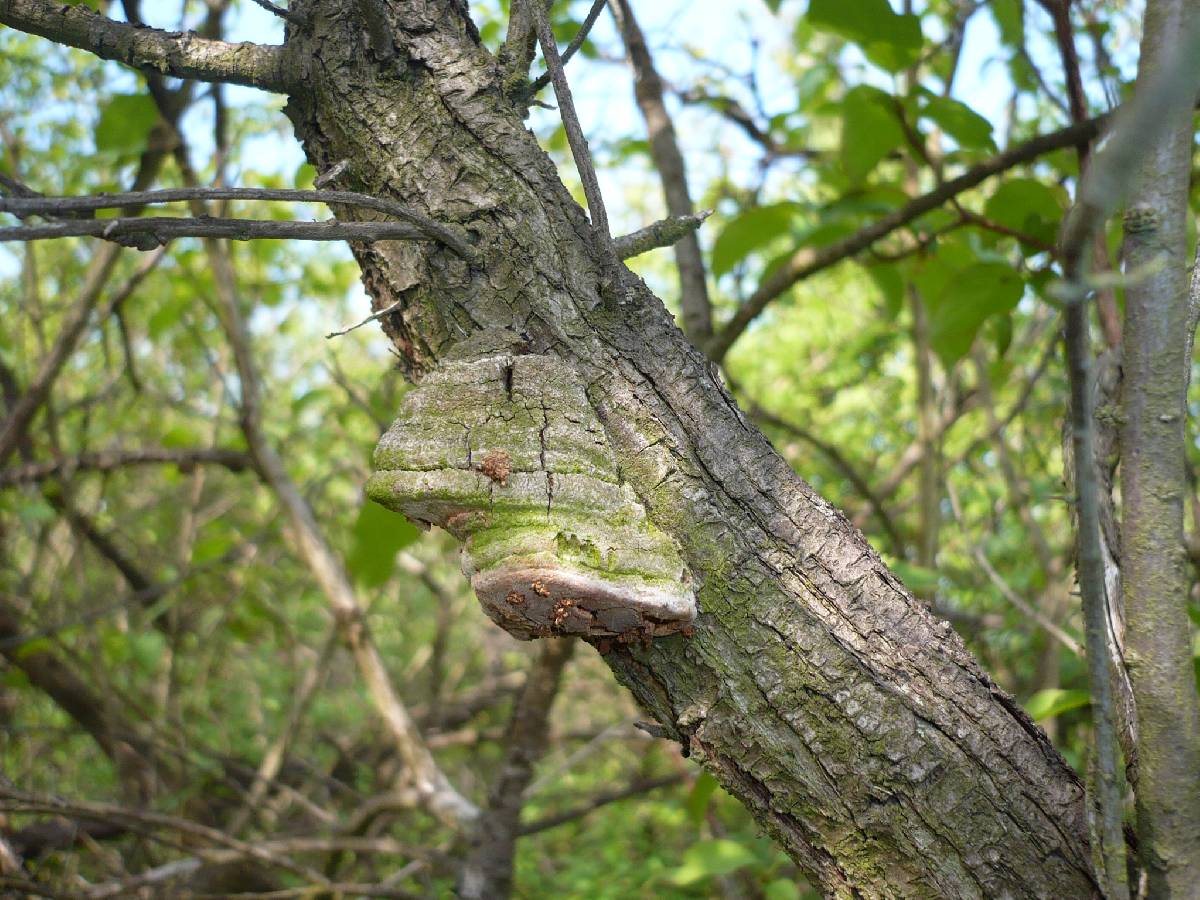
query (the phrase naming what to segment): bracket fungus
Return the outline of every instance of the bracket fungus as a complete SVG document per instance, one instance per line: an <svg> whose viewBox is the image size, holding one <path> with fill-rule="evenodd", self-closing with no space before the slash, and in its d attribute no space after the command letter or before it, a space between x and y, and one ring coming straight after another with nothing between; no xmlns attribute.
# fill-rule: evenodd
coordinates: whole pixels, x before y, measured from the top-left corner
<svg viewBox="0 0 1200 900"><path fill-rule="evenodd" d="M695 618L695 594L688 572L672 539L654 526L630 486L623 482L602 428L576 375L564 362L550 355L495 353L445 361L406 396L398 417L377 445L368 491L370 498L421 523L441 526L463 542L463 567L485 611L498 624L520 639L562 635L634 640L681 631Z"/></svg>

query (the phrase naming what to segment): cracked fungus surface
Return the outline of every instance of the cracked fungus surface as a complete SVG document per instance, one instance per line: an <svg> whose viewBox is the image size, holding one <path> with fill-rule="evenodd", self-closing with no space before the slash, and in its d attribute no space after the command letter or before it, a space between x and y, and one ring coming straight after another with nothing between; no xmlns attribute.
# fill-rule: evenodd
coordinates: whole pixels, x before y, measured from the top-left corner
<svg viewBox="0 0 1200 900"><path fill-rule="evenodd" d="M650 522L632 489L621 478L600 424L572 370L553 356L500 354L443 363L406 397L398 417L377 446L368 492L370 498L417 521L443 527L463 541L463 567L488 616L522 640L559 634L638 639L681 631L695 616L695 592L674 542Z"/></svg>

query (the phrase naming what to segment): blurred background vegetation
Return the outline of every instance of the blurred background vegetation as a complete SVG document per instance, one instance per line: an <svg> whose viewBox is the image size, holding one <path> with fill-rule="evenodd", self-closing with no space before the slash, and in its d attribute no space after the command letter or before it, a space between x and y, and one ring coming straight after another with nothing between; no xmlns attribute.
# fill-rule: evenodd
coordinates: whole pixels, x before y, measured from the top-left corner
<svg viewBox="0 0 1200 900"><path fill-rule="evenodd" d="M140 804L171 818L168 824L125 821L115 834L77 825L48 837L28 831L46 815L13 815L3 824L47 895L79 896L85 885L127 885L134 875L209 845L177 820L209 825L249 842L348 834L377 840L369 847L292 854L334 880L429 896L449 893L464 849L458 836L415 809L377 808L396 780L398 761L273 494L254 472L239 422L240 379L221 322L212 264L200 240L178 240L161 253L119 252L90 322L17 456L0 469L0 755L9 785L76 803ZM1066 389L1053 294L1053 242L1079 165L1069 146L980 186L786 294L734 345L723 365L738 400L800 474L849 514L910 587L953 623L998 682L1022 702L1081 772L1089 717L1061 448ZM1034 1L921 0L913 8L750 1L634 4L664 83L698 206L716 210L700 232L716 319L722 322L789 251L846 236L962 169L1070 121L1050 16ZM407 390L375 325L326 338L370 312L354 263L344 246L262 241L229 245L263 383L263 427L353 580L393 682L455 786L481 801L505 756L507 723L534 653L489 623L476 606L447 535L421 532L362 497L373 446ZM592 649L581 645L567 665L523 811L515 880L517 896L796 898L807 894L793 865L679 748L635 727L640 714ZM197 85L179 118L190 174L142 77L83 54L5 29L0 32L0 171L50 195L126 190L157 152L156 186L211 183L302 188L313 182L275 98ZM568 69L618 232L665 214L620 37L605 14ZM101 244L73 239L0 248L0 372L9 404L30 384L71 314ZM1082 0L1073 15L1090 113L1106 111L1132 82L1140 4ZM227 863L188 883L195 893L292 888L304 879L277 867ZM278 21L245 1L231 4L223 21L229 38L279 41ZM677 272L668 250L632 262L670 306L678 300ZM578 188L556 113L535 108L529 122ZM147 22L197 27L212 11L199 1L146 7ZM486 44L499 46L508 4L471 3ZM318 218L323 209L242 203L240 216ZM559 40L570 41L590 3L554 3ZM264 799L246 803L255 772L271 751L283 756ZM146 768L130 788L130 754Z"/></svg>

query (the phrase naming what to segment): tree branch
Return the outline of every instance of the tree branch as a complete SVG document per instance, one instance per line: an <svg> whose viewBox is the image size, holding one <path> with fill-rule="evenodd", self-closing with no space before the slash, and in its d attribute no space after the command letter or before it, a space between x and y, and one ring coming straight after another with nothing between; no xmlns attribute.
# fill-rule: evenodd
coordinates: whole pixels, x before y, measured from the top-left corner
<svg viewBox="0 0 1200 900"><path fill-rule="evenodd" d="M646 227L614 239L614 249L619 259L626 260L658 248L675 245L683 238L694 233L712 213L712 210L703 210L698 213L667 217Z"/></svg>
<svg viewBox="0 0 1200 900"><path fill-rule="evenodd" d="M234 472L242 471L252 466L252 460L245 451L217 448L199 448L177 449L148 447L134 450L108 450L83 453L75 457L26 464L15 468L0 471L0 487L39 482L55 477L67 476L80 471L106 472L125 467L158 464L176 465L181 469L189 469L200 464L212 464L222 466Z"/></svg>
<svg viewBox="0 0 1200 900"><path fill-rule="evenodd" d="M553 33L545 9L535 3L531 10L539 42L552 79L561 117L576 166L581 179L593 227L604 242L611 245L611 235L605 206L586 139L581 128Z"/></svg>
<svg viewBox="0 0 1200 900"><path fill-rule="evenodd" d="M608 0L594 0L593 4L582 23L579 30L570 42L561 57L561 62L564 66L582 46ZM525 91L525 97L532 98L552 81L552 73L549 69L530 82Z"/></svg>
<svg viewBox="0 0 1200 900"><path fill-rule="evenodd" d="M68 314L51 350L44 359L33 381L10 409L7 417L0 426L0 465L4 464L15 450L30 423L41 407L61 369L77 345L91 319L92 314L120 253L120 247L112 245L103 248L95 256L86 274L79 298Z"/></svg>
<svg viewBox="0 0 1200 900"><path fill-rule="evenodd" d="M194 33L171 32L115 21L93 11L85 4L67 5L49 0L0 0L0 23L63 44L90 52L103 59L118 61L148 73L164 74L186 79L237 84L285 94L291 86L281 46L263 45L247 42L233 43L200 37Z"/></svg>
<svg viewBox="0 0 1200 900"><path fill-rule="evenodd" d="M563 669L573 653L577 641L568 639L541 642L541 646L523 690L514 707L506 733L506 752L497 777L491 787L488 806L481 815L471 842L471 848L460 874L458 896L465 898L507 897L511 891L513 859L517 838L521 835L520 815L525 799L525 791L532 779L534 766L547 747L549 714L560 687Z"/></svg>
<svg viewBox="0 0 1200 900"><path fill-rule="evenodd" d="M628 0L611 0L609 5L622 37L634 75L635 98L646 125L653 162L661 181L668 214L674 217L689 216L694 209L689 190L685 162L679 147L673 123L664 100L663 85L644 37ZM712 314L707 287L705 267L698 240L694 233L684 233L673 248L680 281L680 309L685 334L700 347L712 335Z"/></svg>
<svg viewBox="0 0 1200 900"><path fill-rule="evenodd" d="M262 430L260 417L261 383L250 345L250 337L241 313L234 271L226 247L215 240L206 242L214 276L221 321L231 347L241 383L241 426L251 453L264 480L275 493L289 523L296 548L328 602L340 630L354 658L367 691L390 736L422 803L432 814L453 827L463 827L479 816L476 806L454 788L429 751L412 716L395 691L386 668L366 625L366 616L345 569L320 530L312 510L291 479L284 464Z"/></svg>
<svg viewBox="0 0 1200 900"><path fill-rule="evenodd" d="M164 246L174 239L192 237L246 241L262 239L337 241L423 240L427 235L407 223L341 222L335 219L318 222L306 222L197 217L155 217L63 221L42 225L0 228L0 241L28 241L74 237L95 237L140 250L150 250Z"/></svg>
<svg viewBox="0 0 1200 900"><path fill-rule="evenodd" d="M981 163L847 237L819 248L802 247L759 286L708 345L708 356L719 362L753 320L776 298L799 281L855 255L890 233L995 175L1054 151L1096 137L1107 120L1107 116L1100 116L1033 139Z"/></svg>
<svg viewBox="0 0 1200 900"><path fill-rule="evenodd" d="M125 209L166 203L221 200L291 202L312 202L373 210L404 222L423 232L425 237L443 244L465 259L473 259L476 254L466 237L451 227L438 222L393 201L356 192L329 190L297 190L250 188L214 188L192 187L91 196L67 197L21 196L0 198L0 212L10 212L18 216L34 214L61 216L65 214L91 212L106 209ZM261 225L295 225L331 227L328 223L270 222ZM385 225L393 223L333 223L341 225ZM207 222L246 221L256 225L252 220L236 220L208 219Z"/></svg>

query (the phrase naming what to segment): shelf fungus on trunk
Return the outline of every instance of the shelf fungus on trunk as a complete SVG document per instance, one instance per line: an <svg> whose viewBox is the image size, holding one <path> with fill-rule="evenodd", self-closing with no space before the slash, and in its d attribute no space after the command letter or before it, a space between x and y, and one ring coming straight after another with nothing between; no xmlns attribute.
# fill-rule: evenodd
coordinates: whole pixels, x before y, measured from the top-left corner
<svg viewBox="0 0 1200 900"><path fill-rule="evenodd" d="M445 361L405 397L399 416L377 446L368 492L372 499L415 520L445 528L463 542L463 568L488 616L520 639L562 635L636 640L685 630L694 617L696 605L691 578L673 541L651 523L633 491L621 478L602 429L574 372L550 355L493 353L472 358Z"/></svg>

